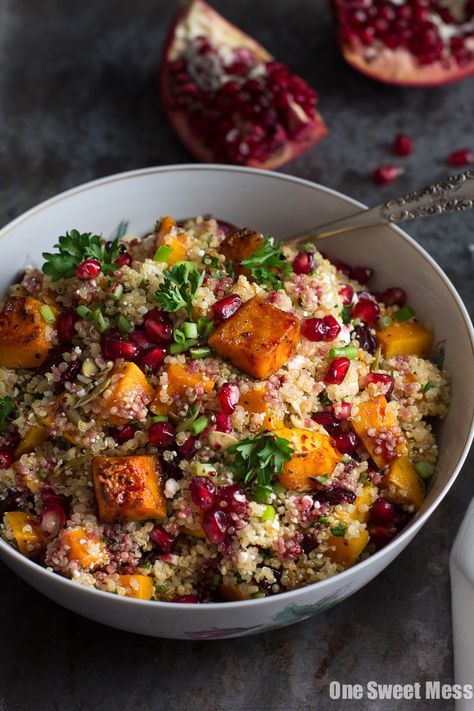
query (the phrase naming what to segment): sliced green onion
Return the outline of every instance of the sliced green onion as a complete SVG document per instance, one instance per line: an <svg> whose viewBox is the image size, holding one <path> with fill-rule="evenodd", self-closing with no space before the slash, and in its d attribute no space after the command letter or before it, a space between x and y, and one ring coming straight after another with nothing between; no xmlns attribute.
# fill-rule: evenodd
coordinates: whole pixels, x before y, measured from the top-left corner
<svg viewBox="0 0 474 711"><path fill-rule="evenodd" d="M208 419L206 416L202 415L189 425L189 430L191 434L196 435L202 432L208 425Z"/></svg>
<svg viewBox="0 0 474 711"><path fill-rule="evenodd" d="M104 333L108 329L109 325L109 321L102 313L100 307L96 307L92 312L92 319L94 322L99 333Z"/></svg>
<svg viewBox="0 0 474 711"><path fill-rule="evenodd" d="M185 335L183 331L177 328L176 327L173 331L173 338L175 342L176 343L180 344L184 343L186 339Z"/></svg>
<svg viewBox="0 0 474 711"><path fill-rule="evenodd" d="M354 346L346 346L344 347L336 348L332 348L329 353L330 359L332 360L339 357L346 357L351 360L357 359L358 353L358 349Z"/></svg>
<svg viewBox="0 0 474 711"><path fill-rule="evenodd" d="M170 345L169 350L171 354L175 354L182 353L186 351L191 347L196 345L197 341L194 339L190 339L185 341L182 343L174 343Z"/></svg>
<svg viewBox="0 0 474 711"><path fill-rule="evenodd" d="M151 418L153 423L162 422L168 421L168 417L164 415L155 415Z"/></svg>
<svg viewBox="0 0 474 711"><path fill-rule="evenodd" d="M42 317L47 324L51 324L55 322L56 321L56 317L54 313L49 305L44 305L40 308L40 312Z"/></svg>
<svg viewBox="0 0 474 711"><path fill-rule="evenodd" d="M183 325L183 330L184 334L187 339L197 339L198 335L198 329L197 324L196 324L192 322L185 322Z"/></svg>
<svg viewBox="0 0 474 711"><path fill-rule="evenodd" d="M267 504L265 507L264 511L259 519L263 522L268 521L272 521L274 520L276 516L276 512L273 506Z"/></svg>
<svg viewBox="0 0 474 711"><path fill-rule="evenodd" d="M197 347L193 348L190 348L190 354L193 359L199 359L204 358L210 356L211 352L210 348L206 347Z"/></svg>
<svg viewBox="0 0 474 711"><path fill-rule="evenodd" d="M172 247L165 245L160 245L157 250L153 258L154 261L161 262L167 262L168 259L172 251Z"/></svg>
<svg viewBox="0 0 474 711"><path fill-rule="evenodd" d="M39 470L38 473L38 477L42 480L44 481L47 477L47 472L44 470Z"/></svg>
<svg viewBox="0 0 474 711"><path fill-rule="evenodd" d="M133 329L133 325L131 323L126 317L121 314L120 314L117 320L117 326L118 328L122 333L127 334Z"/></svg>
<svg viewBox="0 0 474 711"><path fill-rule="evenodd" d="M89 308L84 305L81 305L76 308L76 314L82 318L83 319L87 320L91 320L92 318L92 312Z"/></svg>
<svg viewBox="0 0 474 711"><path fill-rule="evenodd" d="M279 481L275 481L273 484L273 489L274 493L284 495L286 495L287 490L286 489Z"/></svg>
<svg viewBox="0 0 474 711"><path fill-rule="evenodd" d="M207 340L213 328L213 322L206 317L201 317L198 321L197 326L198 332L203 340Z"/></svg>
<svg viewBox="0 0 474 711"><path fill-rule="evenodd" d="M433 475L434 471L434 466L430 463L426 461L422 461L415 463L415 469L420 476L424 479L429 479Z"/></svg>
<svg viewBox="0 0 474 711"><path fill-rule="evenodd" d="M122 284L118 282L113 282L110 288L110 292L113 300L115 301L119 301L123 294L124 288Z"/></svg>
<svg viewBox="0 0 474 711"><path fill-rule="evenodd" d="M378 319L377 324L379 328L379 329L383 330L387 328L392 325L393 321L391 317L389 316L383 316Z"/></svg>
<svg viewBox="0 0 474 711"><path fill-rule="evenodd" d="M216 469L215 465L208 463L204 463L198 462L193 465L193 470L196 476L202 476L207 477L211 475L212 473L216 473Z"/></svg>
<svg viewBox="0 0 474 711"><path fill-rule="evenodd" d="M268 500L270 496L274 493L273 487L266 485L259 485L254 488L253 497L258 503L265 504Z"/></svg>
<svg viewBox="0 0 474 711"><path fill-rule="evenodd" d="M176 429L177 432L181 432L189 429L189 425L196 420L199 414L201 407L200 403L195 403L187 410L186 418L177 424Z"/></svg>
<svg viewBox="0 0 474 711"><path fill-rule="evenodd" d="M396 312L395 316L397 321L401 323L406 321L413 317L415 313L413 308L408 305L401 308Z"/></svg>

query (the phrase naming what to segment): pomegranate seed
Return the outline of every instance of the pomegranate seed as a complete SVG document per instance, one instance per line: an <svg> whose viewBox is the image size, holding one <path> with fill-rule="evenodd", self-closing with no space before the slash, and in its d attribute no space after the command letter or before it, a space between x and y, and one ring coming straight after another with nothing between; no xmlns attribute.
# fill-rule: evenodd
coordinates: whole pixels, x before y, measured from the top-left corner
<svg viewBox="0 0 474 711"><path fill-rule="evenodd" d="M174 427L168 422L158 422L150 425L148 432L148 439L150 443L161 449L165 449L171 445L174 441L175 433Z"/></svg>
<svg viewBox="0 0 474 711"><path fill-rule="evenodd" d="M136 357L139 352L138 346L134 343L128 341L124 341L122 335L117 331L107 331L101 335L101 345L103 353L106 358L114 360L119 358L123 358L130 360Z"/></svg>
<svg viewBox="0 0 474 711"><path fill-rule="evenodd" d="M197 448L196 449L196 445L197 437L191 436L180 446L179 451L180 456L185 459L191 459L195 453Z"/></svg>
<svg viewBox="0 0 474 711"><path fill-rule="evenodd" d="M380 295L380 301L387 306L396 306L402 307L405 305L407 296L406 291L398 287L394 287L386 290Z"/></svg>
<svg viewBox="0 0 474 711"><path fill-rule="evenodd" d="M63 312L58 315L56 325L58 336L58 340L63 344L70 342L75 334L75 324L78 319L77 315L73 310Z"/></svg>
<svg viewBox="0 0 474 711"><path fill-rule="evenodd" d="M127 252L123 252L125 253L120 254L115 261L114 264L116 264L119 268L126 265L126 266L130 266L132 263L132 259L131 255Z"/></svg>
<svg viewBox="0 0 474 711"><path fill-rule="evenodd" d="M170 601L175 603L190 604L198 604L199 600L197 596L189 594L190 595L180 595L175 597Z"/></svg>
<svg viewBox="0 0 474 711"><path fill-rule="evenodd" d="M312 492L315 499L322 502L326 502L332 505L335 505L347 503L354 503L356 496L354 492L337 485L331 485L327 486L319 484L318 482L314 482L313 487L314 487Z"/></svg>
<svg viewBox="0 0 474 711"><path fill-rule="evenodd" d="M142 353L137 360L137 365L145 372L155 373L159 370L163 363L167 353L166 349L160 346L157 346Z"/></svg>
<svg viewBox="0 0 474 711"><path fill-rule="evenodd" d="M394 378L388 374L378 373L369 373L365 379L365 384L368 385L371 383L377 384L381 384L385 386L384 393L387 398L389 398L393 392L394 388Z"/></svg>
<svg viewBox="0 0 474 711"><path fill-rule="evenodd" d="M340 289L338 293L342 298L342 306L346 306L352 303L352 302L354 291L351 285L345 285Z"/></svg>
<svg viewBox="0 0 474 711"><path fill-rule="evenodd" d="M378 524L392 524L395 516L395 512L393 504L384 499L380 498L375 501L370 510L370 520Z"/></svg>
<svg viewBox="0 0 474 711"><path fill-rule="evenodd" d="M133 343L137 345L141 352L143 350L148 350L154 346L154 345L149 339L144 330L140 328L136 328L131 334L130 332L129 338Z"/></svg>
<svg viewBox="0 0 474 711"><path fill-rule="evenodd" d="M67 520L66 514L60 506L52 505L47 505L42 510L40 518L40 525L43 533L46 537L51 538L55 537L59 531L65 524Z"/></svg>
<svg viewBox="0 0 474 711"><path fill-rule="evenodd" d="M61 374L58 381L57 385L63 384L67 382L72 382L81 369L82 365L81 360L76 360L71 363Z"/></svg>
<svg viewBox="0 0 474 711"><path fill-rule="evenodd" d="M165 553L170 553L173 551L176 541L177 540L160 525L156 524L153 528L150 534L150 538L151 540L159 550L160 552Z"/></svg>
<svg viewBox="0 0 474 711"><path fill-rule="evenodd" d="M248 510L248 506L246 497L242 489L237 484L232 484L221 488L218 493L219 501L220 505L225 504L225 511L228 513L233 514L240 518L245 518Z"/></svg>
<svg viewBox="0 0 474 711"><path fill-rule="evenodd" d="M330 433L340 430L340 421L336 417L333 411L328 410L323 412L313 413L312 418L315 422L323 427Z"/></svg>
<svg viewBox="0 0 474 711"><path fill-rule="evenodd" d="M351 403L345 402L341 402L334 411L334 415L337 420L341 421L348 418L351 413Z"/></svg>
<svg viewBox="0 0 474 711"><path fill-rule="evenodd" d="M341 330L341 326L333 315L328 315L323 318L329 329L327 336L325 340L329 342L334 340L339 334Z"/></svg>
<svg viewBox="0 0 474 711"><path fill-rule="evenodd" d="M348 371L350 366L350 360L345 357L340 357L331 361L325 376L324 381L328 384L334 384L338 385L343 382Z"/></svg>
<svg viewBox="0 0 474 711"><path fill-rule="evenodd" d="M306 275L313 271L315 266L313 253L306 251L304 251L297 254L292 263L293 271L297 274L304 274Z"/></svg>
<svg viewBox="0 0 474 711"><path fill-rule="evenodd" d="M407 136L402 134L398 134L395 138L393 148L395 154L399 156L407 156L411 154L413 149L413 144L412 139Z"/></svg>
<svg viewBox="0 0 474 711"><path fill-rule="evenodd" d="M301 320L301 333L304 337L313 342L323 341L327 339L328 334L330 330L329 326L323 318L310 318Z"/></svg>
<svg viewBox="0 0 474 711"><path fill-rule="evenodd" d="M192 479L189 489L192 500L197 507L203 510L211 509L215 501L216 488L213 482L209 478L197 476Z"/></svg>
<svg viewBox="0 0 474 711"><path fill-rule="evenodd" d="M115 438L120 445L134 438L135 433L137 430L137 426L130 424L128 424L115 431Z"/></svg>
<svg viewBox="0 0 474 711"><path fill-rule="evenodd" d="M369 298L362 298L355 304L353 311L353 318L358 319L370 325L375 323L379 316L380 310L376 302Z"/></svg>
<svg viewBox="0 0 474 711"><path fill-rule="evenodd" d="M370 542L375 545L376 551L381 549L391 542L395 535L395 532L385 526L370 526L369 529L370 538Z"/></svg>
<svg viewBox="0 0 474 711"><path fill-rule="evenodd" d="M335 268L346 276L350 278L351 270L350 266L343 262L339 260L332 260L332 263Z"/></svg>
<svg viewBox="0 0 474 711"><path fill-rule="evenodd" d="M240 296L236 294L232 294L225 297L216 302L212 307L215 320L220 321L228 320L240 307L242 303L242 300Z"/></svg>
<svg viewBox="0 0 474 711"><path fill-rule="evenodd" d="M94 259L87 259L78 265L76 269L76 275L78 279L85 280L89 280L93 279L99 275L101 271L101 264L98 260Z"/></svg>
<svg viewBox="0 0 474 711"><path fill-rule="evenodd" d="M218 412L215 416L215 426L217 431L225 433L230 433L233 429L232 421L229 415L223 412Z"/></svg>
<svg viewBox="0 0 474 711"><path fill-rule="evenodd" d="M7 469L12 465L15 460L15 456L14 449L8 446L2 446L0 449L0 470Z"/></svg>
<svg viewBox="0 0 474 711"><path fill-rule="evenodd" d="M343 454L350 454L354 453L359 445L359 439L354 432L344 432L339 434L335 434L334 438L337 449Z"/></svg>
<svg viewBox="0 0 474 711"><path fill-rule="evenodd" d="M384 165L377 168L373 171L373 177L375 182L380 185L387 185L392 183L405 171L401 168L393 165Z"/></svg>
<svg viewBox="0 0 474 711"><path fill-rule="evenodd" d="M361 348L366 351L373 355L375 354L377 346L377 341L369 326L364 324L360 324L355 327L354 331L354 335L358 342Z"/></svg>
<svg viewBox="0 0 474 711"><path fill-rule="evenodd" d="M451 153L448 157L448 164L454 167L460 167L469 165L474 163L474 151L466 148L464 149L458 150Z"/></svg>
<svg viewBox="0 0 474 711"><path fill-rule="evenodd" d="M207 513L203 522L203 528L209 541L214 544L220 544L225 540L229 524L229 520L227 514L221 510L212 510Z"/></svg>
<svg viewBox="0 0 474 711"><path fill-rule="evenodd" d="M220 388L217 395L222 411L227 414L232 414L234 411L240 399L240 391L238 385L231 383L224 383Z"/></svg>
<svg viewBox="0 0 474 711"><path fill-rule="evenodd" d="M144 325L147 336L153 343L160 344L169 344L173 338L173 330L172 325L168 321L162 320L158 321L150 318L146 320Z"/></svg>
<svg viewBox="0 0 474 711"><path fill-rule="evenodd" d="M366 267L360 266L356 266L351 269L351 278L363 285L367 283L373 274L373 269Z"/></svg>
<svg viewBox="0 0 474 711"><path fill-rule="evenodd" d="M144 323L148 320L158 321L169 320L169 318L166 312L158 308L153 308L146 313L144 317Z"/></svg>

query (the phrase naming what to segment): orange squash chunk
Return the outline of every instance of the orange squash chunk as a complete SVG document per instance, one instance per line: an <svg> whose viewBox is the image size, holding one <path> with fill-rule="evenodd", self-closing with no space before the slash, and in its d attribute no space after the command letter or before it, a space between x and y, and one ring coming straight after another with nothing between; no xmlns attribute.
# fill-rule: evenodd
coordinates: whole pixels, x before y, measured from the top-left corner
<svg viewBox="0 0 474 711"><path fill-rule="evenodd" d="M430 353L432 349L433 339L433 332L417 322L405 322L400 324L395 324L385 329L377 331L377 339L382 348L384 354L386 358L397 355L416 355L422 357L427 357Z"/></svg>
<svg viewBox="0 0 474 711"><path fill-rule="evenodd" d="M283 427L275 430L276 435L289 441L295 453L290 461L285 463L283 472L278 477L280 482L286 489L297 491L310 491L315 488L313 477L326 475L330 477L335 467L341 459L341 455L332 445L328 436L317 431L298 428L291 428Z"/></svg>
<svg viewBox="0 0 474 711"><path fill-rule="evenodd" d="M366 529L361 529L358 537L347 540L343 537L331 535L327 541L329 547L327 554L333 562L337 563L346 568L351 567L357 560L367 545L369 539L369 535Z"/></svg>
<svg viewBox="0 0 474 711"><path fill-rule="evenodd" d="M382 468L388 465L394 459L406 453L406 445L398 441L392 450L386 440L378 436L388 431L398 438L403 436L397 420L388 406L385 396L380 395L358 405L358 411L352 422L354 430L378 467Z"/></svg>
<svg viewBox="0 0 474 711"><path fill-rule="evenodd" d="M178 262L185 260L189 246L189 240L188 235L184 233L177 235L170 235L171 231L176 227L176 222L172 217L166 216L161 219L156 242L157 247L163 245L171 248L171 251L164 261L170 267Z"/></svg>
<svg viewBox="0 0 474 711"><path fill-rule="evenodd" d="M257 379L265 379L280 369L295 354L299 336L299 320L294 316L268 303L256 295L243 304L236 313L218 327L209 339L209 344L219 355L230 360L233 365Z"/></svg>
<svg viewBox="0 0 474 711"><path fill-rule="evenodd" d="M214 386L214 382L199 372L191 372L188 367L178 364L171 364L167 366L168 383L167 390L168 396L173 399L177 397L185 397L188 388L196 389L208 394L212 393ZM168 403L164 403L160 400L159 395L160 385L157 394L150 408L155 414L167 414L172 405Z"/></svg>
<svg viewBox="0 0 474 711"><path fill-rule="evenodd" d="M0 367L13 368L37 368L44 362L53 343L55 335L55 329L46 323L40 311L44 304L30 297L9 298L0 313Z"/></svg>
<svg viewBox="0 0 474 711"><path fill-rule="evenodd" d="M249 412L258 414L265 413L265 417L263 425L267 430L273 430L283 426L283 422L273 414L271 406L265 399L265 387L257 387L247 392L240 395L239 403L243 408Z"/></svg>
<svg viewBox="0 0 474 711"><path fill-rule="evenodd" d="M31 426L27 431L15 449L15 457L18 458L24 454L32 452L39 446L48 439L49 433L46 428L38 426Z"/></svg>
<svg viewBox="0 0 474 711"><path fill-rule="evenodd" d="M236 584L230 584L221 583L217 589L217 596L220 601L224 602L228 602L241 601L247 599L245 596Z"/></svg>
<svg viewBox="0 0 474 711"><path fill-rule="evenodd" d="M70 561L76 561L84 570L91 571L108 563L109 558L107 552L105 542L96 534L92 532L87 532L83 527L72 529L68 529L63 532L61 536L61 543L65 545L67 549L67 555Z"/></svg>
<svg viewBox="0 0 474 711"><path fill-rule="evenodd" d="M153 594L153 581L149 576L141 575L119 575L119 581L120 585L128 589L126 596L138 599L146 600L150 600Z"/></svg>
<svg viewBox="0 0 474 711"><path fill-rule="evenodd" d="M386 497L397 503L404 503L413 505L417 509L420 507L425 497L425 486L423 481L415 469L411 461L408 457L402 457L391 463L388 472L382 480L383 485L389 488L389 492Z"/></svg>
<svg viewBox="0 0 474 711"><path fill-rule="evenodd" d="M119 457L103 456L96 456L92 461L92 471L95 495L101 522L128 521L138 521L164 517L166 513L166 502L164 494L164 479L159 462L158 457L154 455L136 455Z"/></svg>
<svg viewBox="0 0 474 711"><path fill-rule="evenodd" d="M132 419L143 419L143 411L152 400L155 393L154 388L149 384L143 371L134 363L125 361L115 365L109 374L115 379L105 392L111 392L107 397L100 395L98 399L101 407L101 416L114 426L122 426Z"/></svg>
<svg viewBox="0 0 474 711"><path fill-rule="evenodd" d="M256 252L265 242L263 235L255 231L248 229L241 229L229 233L220 245L219 250L227 259L237 264L246 259ZM240 273L246 273L247 270L240 268Z"/></svg>
<svg viewBox="0 0 474 711"><path fill-rule="evenodd" d="M40 526L38 518L27 513L18 511L4 513L4 521L6 528L10 530L15 540L19 550L22 554L28 557L32 557L38 554L46 545L46 539L43 534Z"/></svg>

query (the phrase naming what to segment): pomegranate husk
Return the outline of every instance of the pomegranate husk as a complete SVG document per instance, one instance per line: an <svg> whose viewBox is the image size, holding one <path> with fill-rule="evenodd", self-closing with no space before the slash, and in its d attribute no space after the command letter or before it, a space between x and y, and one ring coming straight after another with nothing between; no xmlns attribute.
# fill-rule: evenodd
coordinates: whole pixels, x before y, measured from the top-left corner
<svg viewBox="0 0 474 711"><path fill-rule="evenodd" d="M345 41L338 31L341 50L346 62L361 73L374 80L388 84L410 87L434 87L459 81L474 74L474 57L464 66L460 66L453 56L447 61L436 61L431 64L419 65L413 54L402 46L395 49L383 48L383 52L377 51L373 59L369 60L363 55L368 46L355 36L350 42ZM347 4L347 0L331 0L337 26L339 24L339 13Z"/></svg>
<svg viewBox="0 0 474 711"><path fill-rule="evenodd" d="M178 137L191 154L200 162L225 162L214 154L213 148L207 146L194 133L187 114L184 110L174 108L169 85L169 61L175 48L176 30L183 23L197 23L201 20L205 28L215 36L225 39L224 45L234 48L245 47L251 50L259 61L264 62L270 61L274 58L257 42L226 20L203 0L193 0L187 8L178 12L169 30L162 57L159 79L159 86L162 104L166 117ZM308 121L308 125L299 134L296 140L289 140L279 151L263 161L255 160L250 157L245 161L240 162L241 165L266 169L275 169L302 154L328 134L328 130L319 112L315 110L312 119Z"/></svg>

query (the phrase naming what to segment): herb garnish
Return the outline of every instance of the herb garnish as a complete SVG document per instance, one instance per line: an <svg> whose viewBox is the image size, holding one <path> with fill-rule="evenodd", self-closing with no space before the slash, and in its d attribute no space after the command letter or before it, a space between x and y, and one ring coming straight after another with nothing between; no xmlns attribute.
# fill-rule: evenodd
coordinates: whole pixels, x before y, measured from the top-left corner
<svg viewBox="0 0 474 711"><path fill-rule="evenodd" d="M4 428L7 420L14 411L13 401L11 397L5 396L7 397L0 398L0 430L1 432Z"/></svg>
<svg viewBox="0 0 474 711"><path fill-rule="evenodd" d="M240 262L240 265L248 269L252 278L264 287L278 290L282 288L282 278L290 275L292 269L291 264L287 261L282 252L278 243L274 243L270 238L265 238L263 244L252 254L247 258Z"/></svg>
<svg viewBox="0 0 474 711"><path fill-rule="evenodd" d="M289 441L272 433L264 433L253 437L249 437L227 448L226 452L236 456L229 464L229 468L235 473L235 480L243 483L247 489L270 487L275 477L283 471L284 463L290 461L294 450L290 445Z"/></svg>
<svg viewBox="0 0 474 711"><path fill-rule="evenodd" d="M117 238L110 242L104 242L101 236L88 233L81 233L74 229L59 237L54 247L58 249L59 253L50 253L46 252L41 255L46 259L41 270L55 281L64 278L74 277L77 266L87 259L97 259L100 263L103 274L117 270L115 262L120 253L120 246Z"/></svg>
<svg viewBox="0 0 474 711"><path fill-rule="evenodd" d="M422 387L421 389L423 393L425 393L432 389L436 387L435 384L430 381L427 381Z"/></svg>
<svg viewBox="0 0 474 711"><path fill-rule="evenodd" d="M198 289L202 284L204 277L204 272L200 273L194 263L189 261L177 262L172 268L163 271L164 281L160 286L156 293L156 300L163 309L168 312L175 312L183 308L187 311L188 316L192 321L192 305Z"/></svg>
<svg viewBox="0 0 474 711"><path fill-rule="evenodd" d="M312 476L309 478L321 484L326 484L329 479L329 475L327 474L322 474L324 475L316 476Z"/></svg>
<svg viewBox="0 0 474 711"><path fill-rule="evenodd" d="M347 528L347 524L343 523L339 523L337 526L333 527L330 529L332 534L333 535L337 537L343 537L345 533Z"/></svg>

